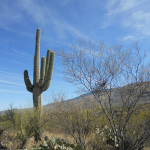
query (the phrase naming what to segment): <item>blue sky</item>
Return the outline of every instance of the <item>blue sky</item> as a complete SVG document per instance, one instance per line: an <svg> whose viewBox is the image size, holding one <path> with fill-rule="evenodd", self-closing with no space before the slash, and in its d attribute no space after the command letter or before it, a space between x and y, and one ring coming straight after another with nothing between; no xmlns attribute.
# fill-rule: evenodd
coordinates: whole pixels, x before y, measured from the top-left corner
<svg viewBox="0 0 150 150"><path fill-rule="evenodd" d="M122 43L127 47L131 46L135 42L139 41L139 45L144 52L144 49L147 55L145 63L149 62L150 56L150 4L149 0L96 0L29 0L6 0L8 1L0 0L0 111L7 110L12 102L14 108L21 108L28 107L29 103L33 106L32 94L26 90L23 74L24 70L28 70L29 76L32 83L33 83L33 59L35 51L35 37L37 28L41 29L40 59L42 56L46 57L47 49L60 49L63 47L67 49L68 43L73 44L81 38L88 40L98 40L99 42L105 40L105 45L109 46ZM53 90L56 94L59 92L65 92L68 100L79 95L73 92L77 89L73 85L63 80L63 74L59 72L64 68L61 64L61 60L59 56L55 55L55 60L52 80L49 89L43 93L43 105L46 105L50 100ZM47 96L47 101L45 101L44 96Z"/></svg>

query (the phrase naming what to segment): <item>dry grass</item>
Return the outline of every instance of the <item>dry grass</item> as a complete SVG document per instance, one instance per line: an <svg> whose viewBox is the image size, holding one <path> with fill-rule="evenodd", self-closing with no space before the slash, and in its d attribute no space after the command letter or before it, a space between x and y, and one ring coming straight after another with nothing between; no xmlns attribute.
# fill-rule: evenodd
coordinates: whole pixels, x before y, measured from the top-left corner
<svg viewBox="0 0 150 150"><path fill-rule="evenodd" d="M44 137L47 136L49 140L53 139L53 138L57 139L57 138L66 140L67 142L71 144L75 144L76 145L74 140L73 137L69 136L70 135L63 134L59 132L50 133L48 132L44 132L42 138L43 136L42 141L43 143L44 141ZM17 149L17 145L19 144L19 141L14 141L14 143L12 139L16 136L16 135L15 131L13 134L13 132L8 134L5 133L5 136L4 134L2 139L7 139L7 142L6 143L8 148L11 150ZM24 146L24 148L31 149L31 147L35 145L34 137L30 137L32 138L29 138ZM86 140L86 143L93 140L94 138L94 134L89 134ZM144 150L150 150L150 147L145 147ZM39 140L38 144L42 144ZM71 150L73 149L69 149L67 150Z"/></svg>
<svg viewBox="0 0 150 150"><path fill-rule="evenodd" d="M41 145L43 141L44 143L44 137L47 136L49 140L54 139L52 138L58 139L56 138L63 139L69 143L72 144L76 145L76 144L74 140L71 136L65 134L55 133L44 132L42 136L42 142L40 141L38 142L38 146L40 143ZM15 132L13 133L8 133L6 132L1 135L3 136L1 136L3 140L4 140L7 147L8 148L11 150L17 149L17 145L19 144L19 141L13 141L13 137L16 137L17 134ZM24 148L31 149L31 147L35 145L36 144L34 140L34 137L30 137L32 138L29 138L24 146ZM92 140L93 137L94 139L94 135L91 134L87 139L86 142L88 142Z"/></svg>
<svg viewBox="0 0 150 150"><path fill-rule="evenodd" d="M44 137L47 136L49 140L53 139L53 138L57 139L57 138L66 140L68 143L76 145L74 139L70 136L65 134L55 133L44 132L42 136L43 138L42 137L42 141L41 143L39 140L38 145L43 143L42 142L44 142ZM14 133L6 134L6 132L4 136L6 137L3 139L7 139L7 142L6 143L8 148L11 150L17 149L17 145L18 145L17 141L13 142L12 137L14 137L17 135ZM24 146L24 148L31 149L31 147L35 145L34 137L30 137L32 138L29 138ZM94 134L90 134L87 139L86 142L86 143L90 141L92 141L93 137L94 139ZM150 147L145 147L144 150L150 150ZM72 148L68 148L67 150L72 150Z"/></svg>
<svg viewBox="0 0 150 150"><path fill-rule="evenodd" d="M47 131L43 133L43 136L42 141L44 141L44 137L47 136L50 141L53 138L57 139L57 138L66 140L68 143L76 145L74 140L73 137L70 136L65 134L61 134L61 132L59 131L55 132L57 129L56 130L52 130L53 126L54 126L54 129L56 125L51 121L50 120L50 124L46 125L47 128L44 130L48 130ZM17 149L17 144L20 142L18 141L13 142L12 137L13 139L16 135L15 133L11 133L9 136L11 136L7 139L9 139L7 143L7 147L8 146L10 150ZM32 137L28 139L24 147L29 149L33 146L35 145L34 137ZM25 118L23 113L23 122L27 122L29 118L30 121L31 119L32 121L32 116L31 114L33 113L28 113L30 114L26 114ZM86 143L91 142L94 138L94 134L89 134L86 140ZM51 113L51 110L49 114L49 112L44 114L44 116L43 114L45 120L49 118L53 112L53 110ZM146 148L143 149L145 150L150 150L149 146L148 148L147 146ZM96 125L99 121L101 124L102 120L98 120L97 122L96 120ZM101 117L103 120L104 123L104 119L102 115L101 116ZM75 110L75 115L77 111L78 113L79 111L78 109L76 112ZM38 142L38 144L43 144L39 142ZM73 111L72 108L71 110ZM26 118L27 120L25 121ZM54 131L52 132L50 131ZM74 105L73 106L74 108ZM58 112L57 113L58 115ZM5 137L6 139L6 136Z"/></svg>

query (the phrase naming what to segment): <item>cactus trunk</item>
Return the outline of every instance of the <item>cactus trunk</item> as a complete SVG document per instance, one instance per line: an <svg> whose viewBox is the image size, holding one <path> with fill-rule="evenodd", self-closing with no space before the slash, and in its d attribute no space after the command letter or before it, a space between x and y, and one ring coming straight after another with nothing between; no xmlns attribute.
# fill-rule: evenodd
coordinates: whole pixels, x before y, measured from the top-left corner
<svg viewBox="0 0 150 150"><path fill-rule="evenodd" d="M43 110L42 105L42 92L46 91L49 87L51 80L53 71L54 61L55 53L48 49L47 53L46 62L46 67L45 64L45 57L42 57L41 62L41 72L40 69L40 30L38 27L36 34L36 43L35 47L34 64L33 82L33 85L32 85L28 75L28 71L26 69L24 72L24 79L26 86L27 90L33 94L33 105L35 109L33 110L39 110L40 108L40 114L38 116L37 121L40 123Z"/></svg>

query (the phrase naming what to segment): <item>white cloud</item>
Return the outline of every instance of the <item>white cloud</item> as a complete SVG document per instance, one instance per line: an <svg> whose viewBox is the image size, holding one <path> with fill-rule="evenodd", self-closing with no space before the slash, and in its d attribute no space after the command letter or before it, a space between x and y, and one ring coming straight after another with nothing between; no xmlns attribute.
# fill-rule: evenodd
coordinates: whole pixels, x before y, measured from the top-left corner
<svg viewBox="0 0 150 150"><path fill-rule="evenodd" d="M56 31L58 32L58 36L59 34L61 38L65 38L66 37L66 33L69 32L71 34L73 35L71 36L76 36L80 38L90 39L90 37L86 35L74 27L69 24L63 20L60 20L53 18L53 22L57 28Z"/></svg>
<svg viewBox="0 0 150 150"><path fill-rule="evenodd" d="M1 59L5 60L16 63L24 65L29 66L27 65L26 64L14 61L2 58L0 58Z"/></svg>
<svg viewBox="0 0 150 150"><path fill-rule="evenodd" d="M36 21L37 23L45 25L44 24L50 23L49 22L49 20L46 15L48 14L45 13L47 8L38 3L36 0L21 0L23 1L18 0L17 2L21 8L22 9L26 10L26 13ZM48 8L51 13L52 13L50 8Z"/></svg>
<svg viewBox="0 0 150 150"><path fill-rule="evenodd" d="M138 0L121 0L120 2L119 9L120 7L119 11L123 11L121 12L126 11L133 9L140 4L140 1Z"/></svg>
<svg viewBox="0 0 150 150"><path fill-rule="evenodd" d="M150 4L148 0L141 0L143 1L137 0L108 0L106 5L106 9L107 13L105 15L107 18L105 22L104 20L104 27L109 27L106 25L113 25L114 21L116 23L117 21L118 25L122 25L123 28L128 28L130 32L131 31L130 35L125 35L122 40L126 40L131 39L136 41L136 40L140 39L145 38L148 36L150 36L150 30L149 26L150 22L150 9L149 11Z"/></svg>
<svg viewBox="0 0 150 150"><path fill-rule="evenodd" d="M64 20L62 14L53 7L49 4L51 3L44 3L44 1L29 0L25 0L19 1L21 0L15 0L13 6L14 7L9 6L9 3L2 3L4 4L0 6L0 18L1 22L0 23L0 27L8 31L13 32L18 35L32 38L35 38L35 35L22 31L14 30L11 28L10 27L11 24L17 23L27 25L26 22L33 22L38 25L37 27L43 28L48 31L50 26L53 28L55 33L58 37L59 38L64 40L67 38L68 34L78 38L82 37L86 39L90 39L91 38L78 29L73 25L70 24ZM70 0L65 0L59 4L65 6ZM43 36L44 40L50 41L50 38L46 36ZM58 41L57 41L58 43L60 42Z"/></svg>
<svg viewBox="0 0 150 150"><path fill-rule="evenodd" d="M51 80L54 82L56 82L66 84L71 84L69 83L63 82Z"/></svg>
<svg viewBox="0 0 150 150"><path fill-rule="evenodd" d="M110 26L110 22L104 22L106 23L98 28L101 29L102 29L106 28Z"/></svg>
<svg viewBox="0 0 150 150"><path fill-rule="evenodd" d="M18 12L15 8L14 10L14 7L10 7L9 4L10 3L5 1L1 1L0 10L0 21L1 19L0 23L0 27L2 27L2 28L7 26L9 24L16 23L21 21L22 15L19 13Z"/></svg>
<svg viewBox="0 0 150 150"><path fill-rule="evenodd" d="M20 57L20 55L12 54L8 52L0 51L2 53L3 53L14 56L19 56ZM26 56L21 56L22 57L33 60L33 58L25 57ZM1 59L1 58L0 57L0 59Z"/></svg>
<svg viewBox="0 0 150 150"><path fill-rule="evenodd" d="M18 86L10 86L0 85L0 86L9 87L16 87ZM18 87L20 88L25 88L23 87Z"/></svg>
<svg viewBox="0 0 150 150"><path fill-rule="evenodd" d="M129 40L135 38L131 35L129 35L122 38L125 40Z"/></svg>
<svg viewBox="0 0 150 150"><path fill-rule="evenodd" d="M12 52L13 51L18 54L31 57L33 58L33 56L25 52L21 52L17 50L12 48Z"/></svg>
<svg viewBox="0 0 150 150"><path fill-rule="evenodd" d="M10 74L19 75L21 74L17 74L8 72L0 71L0 72ZM22 74L21 76L23 76Z"/></svg>
<svg viewBox="0 0 150 150"><path fill-rule="evenodd" d="M1 80L0 81L1 82L3 82L13 84L24 86L25 86L25 85L12 82Z"/></svg>
<svg viewBox="0 0 150 150"><path fill-rule="evenodd" d="M23 1L18 1L20 5L20 7L26 11L30 16L31 17L33 18L35 22L41 26L46 27L50 25L51 26L55 29L56 34L62 39L66 38L67 33L71 34L74 38L74 36L81 37L85 37L83 38L87 39L91 38L89 37L81 31L76 28L72 25L68 24L64 19L63 21L61 14L60 14L53 8L49 6L42 4L43 5L38 4L35 0L21 0ZM67 0L64 2L66 3L69 1Z"/></svg>
<svg viewBox="0 0 150 150"><path fill-rule="evenodd" d="M0 68L2 71L2 69L14 71L21 71L19 70L10 69L4 68Z"/></svg>
<svg viewBox="0 0 150 150"><path fill-rule="evenodd" d="M33 39L34 37L35 39L35 35L32 34L27 32L15 30L11 29L13 28L6 27L4 27L2 28L8 31L12 32L18 35L18 36L25 37L29 37Z"/></svg>
<svg viewBox="0 0 150 150"><path fill-rule="evenodd" d="M71 0L63 0L62 2L62 6L64 6Z"/></svg>
<svg viewBox="0 0 150 150"><path fill-rule="evenodd" d="M13 93L28 93L26 92L18 91L14 91L4 90L0 90L0 92L4 92Z"/></svg>
<svg viewBox="0 0 150 150"><path fill-rule="evenodd" d="M129 11L134 10L134 8L140 4L140 1L138 0L108 0L106 7L107 13L107 17L114 17L119 14L128 12Z"/></svg>

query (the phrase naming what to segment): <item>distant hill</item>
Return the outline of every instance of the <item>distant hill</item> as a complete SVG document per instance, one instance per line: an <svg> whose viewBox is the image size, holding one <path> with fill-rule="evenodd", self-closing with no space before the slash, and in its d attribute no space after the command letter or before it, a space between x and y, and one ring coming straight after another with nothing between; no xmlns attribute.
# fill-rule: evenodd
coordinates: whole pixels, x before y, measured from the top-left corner
<svg viewBox="0 0 150 150"><path fill-rule="evenodd" d="M81 105L82 102L83 104L83 98L85 99L89 98L93 105L100 105L97 101L92 94L93 93L86 93L88 94L84 94L79 96L72 99L69 99L64 102L67 103L65 102L71 103L75 103ZM118 88L115 88L111 89L111 101L113 105L114 106L118 106L122 104L121 101L119 93L117 90L118 90ZM145 94L141 97L139 102L137 103L139 104L150 103L150 81L149 81L145 83L143 83L148 85L147 92L145 92ZM124 95L128 95L130 92L130 88L136 85L134 84L136 83L134 83L121 87L119 87L119 91L120 89ZM55 104L54 103L50 103L52 104L43 105L43 110L47 111L49 109L53 109L55 108ZM94 93L97 95L100 93L101 93L100 95L104 100L107 96L107 94L103 92L98 91ZM5 111L0 111L0 115L6 113L7 111L7 110ZM19 109L13 109L16 110L20 113L22 111ZM25 109L22 110L30 109L34 109L32 108L27 108ZM59 103L61 103L60 101ZM105 101L106 103L106 100Z"/></svg>

